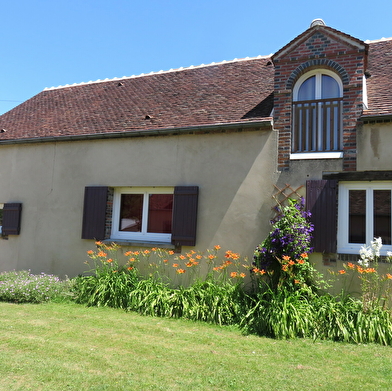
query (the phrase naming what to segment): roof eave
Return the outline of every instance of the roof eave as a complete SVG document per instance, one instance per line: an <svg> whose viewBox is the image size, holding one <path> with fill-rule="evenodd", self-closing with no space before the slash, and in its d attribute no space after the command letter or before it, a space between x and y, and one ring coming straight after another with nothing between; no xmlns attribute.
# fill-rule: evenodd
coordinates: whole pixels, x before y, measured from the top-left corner
<svg viewBox="0 0 392 391"><path fill-rule="evenodd" d="M376 121L374 122L381 121L381 122L388 121L392 121L392 113L387 113L389 114L364 114L361 116L361 120L364 121Z"/></svg>
<svg viewBox="0 0 392 391"><path fill-rule="evenodd" d="M16 144L37 143L84 140L122 138L137 137L142 137L183 134L219 132L241 130L251 130L251 128L255 128L257 130L272 130L273 124L273 117L267 117L259 120L224 123L183 127L141 130L117 132L109 132L92 134L70 135L58 136L25 138L0 140L0 145Z"/></svg>

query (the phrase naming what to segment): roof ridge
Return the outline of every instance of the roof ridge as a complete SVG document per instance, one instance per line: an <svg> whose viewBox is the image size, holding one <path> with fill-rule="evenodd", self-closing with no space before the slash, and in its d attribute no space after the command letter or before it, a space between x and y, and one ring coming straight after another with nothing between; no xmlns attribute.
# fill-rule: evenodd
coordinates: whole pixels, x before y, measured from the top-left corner
<svg viewBox="0 0 392 391"><path fill-rule="evenodd" d="M214 62L207 64L202 64L196 66L192 65L188 67L182 67L174 69L166 70L167 71L162 70L155 72L153 71L149 73L142 73L138 75L127 76L110 78L100 79L93 81L84 82L62 85L43 88L45 89L42 91L47 91L71 87L93 84L106 82L123 80L136 78L149 76L169 73L188 70L212 66L244 61L254 60L259 59L264 59L271 58L272 54L268 55L259 55L255 57L246 57L240 59L236 58L232 60L224 60L220 62Z"/></svg>
<svg viewBox="0 0 392 391"><path fill-rule="evenodd" d="M366 40L365 43L376 43L386 41L392 40L392 37L387 38L383 37L382 38L375 40Z"/></svg>

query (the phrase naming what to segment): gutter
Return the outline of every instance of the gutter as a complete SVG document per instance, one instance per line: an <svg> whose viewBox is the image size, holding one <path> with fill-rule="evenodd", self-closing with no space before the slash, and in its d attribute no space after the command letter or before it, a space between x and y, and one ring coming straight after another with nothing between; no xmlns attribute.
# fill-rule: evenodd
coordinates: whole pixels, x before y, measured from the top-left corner
<svg viewBox="0 0 392 391"><path fill-rule="evenodd" d="M145 130L116 132L112 132L92 134L72 135L44 137L40 137L17 139L0 140L0 145L51 142L84 140L105 139L120 138L158 136L183 134L202 133L214 133L223 132L226 130L258 128L257 130L261 130L260 128L268 128L272 129L273 124L273 120L270 116L259 121L248 122L238 122L222 123L210 125L188 126L189 127L170 128Z"/></svg>
<svg viewBox="0 0 392 391"><path fill-rule="evenodd" d="M370 122L387 122L392 121L392 114L382 114L376 115L378 114L374 114L372 115L363 115L359 118L363 121Z"/></svg>

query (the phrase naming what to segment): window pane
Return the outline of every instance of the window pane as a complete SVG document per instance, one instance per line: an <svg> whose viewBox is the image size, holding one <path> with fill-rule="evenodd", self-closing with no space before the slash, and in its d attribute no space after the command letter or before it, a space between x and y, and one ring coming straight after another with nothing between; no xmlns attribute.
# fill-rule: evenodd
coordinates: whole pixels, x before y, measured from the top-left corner
<svg viewBox="0 0 392 391"><path fill-rule="evenodd" d="M366 243L366 190L350 190L349 193L349 243Z"/></svg>
<svg viewBox="0 0 392 391"><path fill-rule="evenodd" d="M173 194L149 194L149 201L148 224L147 232L156 233L171 233L172 218L173 198Z"/></svg>
<svg viewBox="0 0 392 391"><path fill-rule="evenodd" d="M331 77L326 75L322 75L321 95L321 99L325 99L336 98L340 96L339 86L337 82L334 78Z"/></svg>
<svg viewBox="0 0 392 391"><path fill-rule="evenodd" d="M391 190L374 190L373 197L374 228L374 232L373 237L382 237L382 243L387 245L391 245Z"/></svg>
<svg viewBox="0 0 392 391"><path fill-rule="evenodd" d="M120 215L119 230L127 232L141 232L142 226L143 199L143 194L121 194L121 204Z"/></svg>
<svg viewBox="0 0 392 391"><path fill-rule="evenodd" d="M306 100L314 100L315 98L315 84L316 78L317 77L313 76L303 82L299 89L298 94L298 99L299 101Z"/></svg>

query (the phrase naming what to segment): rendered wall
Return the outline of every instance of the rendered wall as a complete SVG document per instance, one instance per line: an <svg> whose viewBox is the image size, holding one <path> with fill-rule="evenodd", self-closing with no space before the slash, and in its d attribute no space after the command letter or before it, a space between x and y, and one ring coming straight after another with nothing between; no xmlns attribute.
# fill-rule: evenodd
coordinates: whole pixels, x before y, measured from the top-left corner
<svg viewBox="0 0 392 391"><path fill-rule="evenodd" d="M35 273L43 272L72 277L85 270L86 251L95 247L93 240L81 240L83 199L85 186L97 185L118 186L159 186L198 185L200 190L196 249L204 250L218 244L227 249L252 257L254 248L268 233L271 214L273 183L275 179L276 157L276 137L274 131L254 131L172 136L138 137L120 139L20 144L0 146L0 181L0 202L22 202L23 206L20 236L9 236L8 240L0 240L0 271L30 269Z"/></svg>
<svg viewBox="0 0 392 391"><path fill-rule="evenodd" d="M392 170L392 122L380 123L375 122L367 124L358 127L357 136L357 146L358 156L357 161L358 167L358 171L379 170Z"/></svg>

